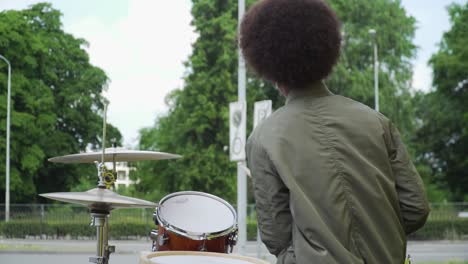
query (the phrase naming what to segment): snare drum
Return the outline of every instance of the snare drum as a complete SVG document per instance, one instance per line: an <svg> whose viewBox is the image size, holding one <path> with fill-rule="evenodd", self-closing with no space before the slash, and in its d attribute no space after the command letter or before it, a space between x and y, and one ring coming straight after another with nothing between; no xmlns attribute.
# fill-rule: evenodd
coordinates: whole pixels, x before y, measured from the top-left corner
<svg viewBox="0 0 468 264"><path fill-rule="evenodd" d="M206 252L199 252L181 251L176 252L159 252L141 255L139 264L205 264L270 264L267 262L254 258L242 256L229 255L225 254Z"/></svg>
<svg viewBox="0 0 468 264"><path fill-rule="evenodd" d="M153 240L153 251L202 251L226 253L231 252L237 240L237 220L236 213L232 206L224 200L216 196L200 192L186 191L171 194L163 198L160 202L160 207L157 208L154 214L155 225L159 225L158 230L153 230L151 236Z"/></svg>

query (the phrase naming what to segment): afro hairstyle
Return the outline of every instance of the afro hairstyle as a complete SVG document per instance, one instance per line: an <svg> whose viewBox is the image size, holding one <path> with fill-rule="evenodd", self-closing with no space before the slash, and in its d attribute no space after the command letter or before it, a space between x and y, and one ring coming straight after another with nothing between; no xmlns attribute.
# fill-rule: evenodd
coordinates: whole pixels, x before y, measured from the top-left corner
<svg viewBox="0 0 468 264"><path fill-rule="evenodd" d="M262 78L287 87L291 89L301 89L312 83L323 79L329 74L339 58L341 38L340 24L334 12L324 0L261 0L249 9L242 21L240 29L240 47L247 64Z"/></svg>

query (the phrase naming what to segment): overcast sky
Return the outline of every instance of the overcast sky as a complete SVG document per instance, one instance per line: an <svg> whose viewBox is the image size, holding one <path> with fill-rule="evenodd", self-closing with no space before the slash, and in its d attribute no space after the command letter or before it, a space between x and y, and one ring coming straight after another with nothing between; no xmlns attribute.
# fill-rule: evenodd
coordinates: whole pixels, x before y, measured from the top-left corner
<svg viewBox="0 0 468 264"><path fill-rule="evenodd" d="M153 125L157 115L163 115L167 109L163 99L170 90L183 87L183 77L185 70L183 63L191 53L191 45L197 38L190 25L191 17L191 0L174 0L170 1L154 0L82 0L78 1L52 0L53 7L59 9L64 14L62 19L65 31L88 41L90 45L88 51L92 63L105 71L111 80L108 91L104 94L110 101L108 116L109 122L118 127L124 137L124 146L135 147L137 143L139 129ZM428 60L435 51L444 31L449 30L449 18L445 7L453 2L463 3L467 0L402 0L403 7L418 21L415 42L419 49L414 64L413 85L415 89L429 90L431 86L431 70L427 65ZM41 1L35 0L0 0L0 10L11 9L22 9Z"/></svg>

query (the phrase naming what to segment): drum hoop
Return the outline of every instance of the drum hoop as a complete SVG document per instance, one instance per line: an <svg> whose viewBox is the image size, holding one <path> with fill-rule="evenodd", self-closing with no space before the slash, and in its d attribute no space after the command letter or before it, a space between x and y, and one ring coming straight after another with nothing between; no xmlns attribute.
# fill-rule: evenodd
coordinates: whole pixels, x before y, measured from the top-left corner
<svg viewBox="0 0 468 264"><path fill-rule="evenodd" d="M153 252L145 256L143 255L140 256L140 263L147 264L151 263L150 259L154 257L173 256L181 256L185 255L194 256L204 256L221 257L225 259L229 259L242 260L250 262L256 264L268 264L268 262L260 259L234 254L230 254L211 252L188 251L161 251L157 252Z"/></svg>
<svg viewBox="0 0 468 264"><path fill-rule="evenodd" d="M207 193L194 191L182 191L180 192L172 193L162 198L160 202L159 201L160 207L156 208L155 214L158 222L161 226L168 230L181 236L189 238L193 240L210 240L228 235L233 232L237 231L237 217L236 213L234 209L228 202L221 198ZM159 211L161 207L164 207L164 202L169 199L181 195L198 195L208 197L216 200L222 203L228 207L234 217L234 224L229 228L216 232L201 233L197 232L191 232L177 227L172 225L162 218Z"/></svg>

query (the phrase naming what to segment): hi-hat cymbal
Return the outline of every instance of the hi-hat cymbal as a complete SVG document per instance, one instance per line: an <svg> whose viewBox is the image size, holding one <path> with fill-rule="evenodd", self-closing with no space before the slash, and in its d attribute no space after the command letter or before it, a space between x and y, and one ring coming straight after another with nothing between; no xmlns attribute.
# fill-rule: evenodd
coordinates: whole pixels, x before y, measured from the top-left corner
<svg viewBox="0 0 468 264"><path fill-rule="evenodd" d="M162 152L147 151L135 150L129 150L121 148L106 148L104 156L104 161L107 162L134 161L153 160L157 160L174 159L180 158L183 156ZM50 162L63 163L93 163L96 161L101 161L102 157L102 151L100 152L94 152L74 154L56 157L48 159Z"/></svg>
<svg viewBox="0 0 468 264"><path fill-rule="evenodd" d="M47 198L64 202L83 205L93 209L110 210L118 208L154 208L158 206L158 204L140 199L129 197L123 196L106 189L95 188L85 192L65 192L49 193L41 194L39 195Z"/></svg>

